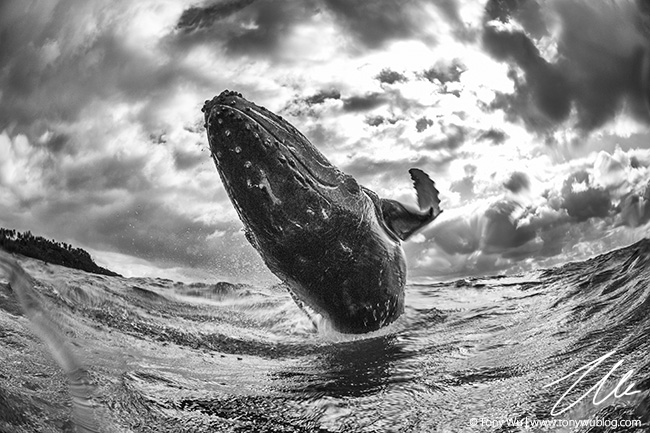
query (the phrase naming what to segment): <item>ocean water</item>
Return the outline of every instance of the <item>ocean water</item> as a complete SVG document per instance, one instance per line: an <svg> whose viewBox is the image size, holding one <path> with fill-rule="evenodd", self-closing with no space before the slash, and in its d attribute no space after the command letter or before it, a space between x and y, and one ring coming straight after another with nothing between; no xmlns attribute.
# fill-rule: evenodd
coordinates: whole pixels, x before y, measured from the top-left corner
<svg viewBox="0 0 650 433"><path fill-rule="evenodd" d="M484 277L432 284L410 284L406 289L406 311L398 321L376 333L352 336L336 333L321 321L310 319L296 306L282 286L261 287L227 284L186 284L163 279L125 278L94 275L16 256L26 273L10 287L6 254L0 274L0 432L286 432L650 432L650 239L636 244L583 262L511 277Z"/></svg>

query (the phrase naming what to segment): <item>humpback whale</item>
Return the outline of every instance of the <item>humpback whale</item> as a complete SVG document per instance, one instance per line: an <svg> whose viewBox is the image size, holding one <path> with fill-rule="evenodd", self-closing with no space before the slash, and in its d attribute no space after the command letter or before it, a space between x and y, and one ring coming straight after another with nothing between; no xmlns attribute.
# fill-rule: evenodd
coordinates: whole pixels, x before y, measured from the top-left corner
<svg viewBox="0 0 650 433"><path fill-rule="evenodd" d="M211 153L223 184L244 226L246 238L259 253L269 269L286 284L299 306L306 305L326 318L336 330L345 333L363 333L376 330L393 321L403 312L406 275L405 254L400 244L441 214L437 189L427 174L416 168L409 170L417 193L419 209L410 208L395 200L384 199L332 165L297 129L281 117L247 100L239 93L227 90L205 103L202 109Z"/></svg>

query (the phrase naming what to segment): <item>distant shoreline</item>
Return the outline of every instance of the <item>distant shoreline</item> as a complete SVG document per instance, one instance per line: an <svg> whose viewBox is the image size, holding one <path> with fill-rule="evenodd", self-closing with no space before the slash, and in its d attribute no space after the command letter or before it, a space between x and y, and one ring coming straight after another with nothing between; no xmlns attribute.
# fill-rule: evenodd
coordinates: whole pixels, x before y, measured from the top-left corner
<svg viewBox="0 0 650 433"><path fill-rule="evenodd" d="M59 265L92 273L110 276L122 276L110 270L99 266L95 263L89 253L80 248L76 248L71 245L53 240L49 240L39 236L34 236L30 231L24 232L19 232L13 229L0 228L0 247L8 252L21 254L25 256L41 260L52 264Z"/></svg>

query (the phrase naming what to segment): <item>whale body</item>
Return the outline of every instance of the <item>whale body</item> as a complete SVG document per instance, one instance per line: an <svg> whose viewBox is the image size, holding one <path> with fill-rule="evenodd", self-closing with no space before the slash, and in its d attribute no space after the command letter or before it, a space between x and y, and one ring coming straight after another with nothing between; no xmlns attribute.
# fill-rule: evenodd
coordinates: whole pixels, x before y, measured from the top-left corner
<svg viewBox="0 0 650 433"><path fill-rule="evenodd" d="M429 177L419 169L410 170L418 196L420 210L410 209L397 201L381 198L332 165L297 129L279 116L243 98L239 92L225 91L203 105L205 124L212 156L223 184L244 226L247 239L258 252L270 270L286 284L297 303L306 305L329 320L336 330L346 333L363 333L376 330L393 321L403 312L406 277L406 264L401 242L432 221L440 214L438 192Z"/></svg>

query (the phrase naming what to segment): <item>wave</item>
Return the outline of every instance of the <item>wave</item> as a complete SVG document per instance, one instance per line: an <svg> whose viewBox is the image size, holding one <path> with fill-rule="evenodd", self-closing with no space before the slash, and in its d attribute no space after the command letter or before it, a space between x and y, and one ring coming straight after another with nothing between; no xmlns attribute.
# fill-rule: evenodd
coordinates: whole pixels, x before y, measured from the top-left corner
<svg viewBox="0 0 650 433"><path fill-rule="evenodd" d="M472 419L491 419L563 421L605 419L641 423L629 431L647 431L650 384L650 314L650 239L633 245L581 262L515 276L471 278L444 283L407 285L406 311L398 321L379 331L364 335L344 335L331 330L323 320L314 322L295 305L282 285L261 287L223 282L187 284L164 279L128 278L93 275L20 257L0 256L0 264L9 278L0 287L0 351L5 362L0 365L0 431L69 431L75 423L81 431L263 431L472 431ZM599 395L608 395L628 369L632 371L625 384L634 384L632 396L611 397L599 406L591 401L598 382L618 363ZM560 380L587 365L595 368L566 393L576 378ZM482 425L475 431L503 431L498 427ZM25 269L23 285L16 283L20 269ZM515 423L509 431L526 431Z"/></svg>

